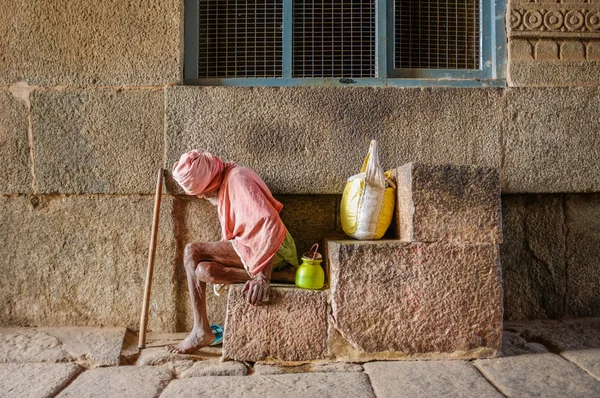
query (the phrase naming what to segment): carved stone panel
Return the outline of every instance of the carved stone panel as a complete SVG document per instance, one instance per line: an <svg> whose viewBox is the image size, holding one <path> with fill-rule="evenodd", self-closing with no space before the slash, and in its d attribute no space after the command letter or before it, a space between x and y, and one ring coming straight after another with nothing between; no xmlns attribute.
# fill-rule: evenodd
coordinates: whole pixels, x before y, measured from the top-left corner
<svg viewBox="0 0 600 398"><path fill-rule="evenodd" d="M507 28L509 43L509 86L561 86L600 85L600 57L598 53L600 46L600 0L513 0L508 3L507 14Z"/></svg>

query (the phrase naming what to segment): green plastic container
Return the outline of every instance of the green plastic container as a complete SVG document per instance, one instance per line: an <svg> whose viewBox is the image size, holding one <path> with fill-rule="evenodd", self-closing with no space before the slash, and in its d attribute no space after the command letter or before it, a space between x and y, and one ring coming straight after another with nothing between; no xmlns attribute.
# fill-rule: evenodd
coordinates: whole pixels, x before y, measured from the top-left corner
<svg viewBox="0 0 600 398"><path fill-rule="evenodd" d="M324 272L320 264L322 263L322 256L315 251L318 249L318 245L314 245L317 247L313 253L309 252L304 254L302 258L302 263L296 271L295 282L296 286L305 289L318 290L323 288L325 277Z"/></svg>

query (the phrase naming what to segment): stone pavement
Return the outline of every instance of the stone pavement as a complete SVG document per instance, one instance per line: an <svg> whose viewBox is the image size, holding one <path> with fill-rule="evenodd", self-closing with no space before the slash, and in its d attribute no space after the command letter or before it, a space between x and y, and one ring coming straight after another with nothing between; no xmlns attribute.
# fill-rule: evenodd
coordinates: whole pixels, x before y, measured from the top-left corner
<svg viewBox="0 0 600 398"><path fill-rule="evenodd" d="M221 347L203 349L191 355L172 354L163 349L165 345L183 338L185 334L149 334L147 348L139 354L135 345L135 335L122 328L0 328L0 397L120 397L286 397L504 397L600 397L600 318L583 320L557 321L511 322L505 324L501 356L495 359L430 361L381 361L362 364L340 363L245 363L233 361L221 362Z"/></svg>

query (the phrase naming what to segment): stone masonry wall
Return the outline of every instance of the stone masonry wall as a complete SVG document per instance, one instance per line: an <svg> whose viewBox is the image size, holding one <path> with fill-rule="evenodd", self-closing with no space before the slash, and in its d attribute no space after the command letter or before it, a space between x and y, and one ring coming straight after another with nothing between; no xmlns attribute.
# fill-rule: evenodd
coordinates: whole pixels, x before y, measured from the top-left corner
<svg viewBox="0 0 600 398"><path fill-rule="evenodd" d="M371 139L379 139L383 166L390 169L411 161L485 165L499 168L502 176L504 241L501 252L505 285L507 318L557 318L567 316L600 316L598 231L600 179L600 72L596 41L600 40L596 24L600 1L510 2L507 8L509 88L272 88L182 87L182 0L68 1L0 0L0 158L5 159L0 178L0 325L116 325L137 328L146 265L156 168L169 168L181 152L197 146L258 170L285 206L281 217L297 240L300 253L338 227L339 197L347 177L359 170ZM181 259L186 241L219 239L219 229L214 207L184 195L168 180L162 208L159 244L149 328L159 331L185 330L191 324ZM211 319L223 322L224 300L208 295Z"/></svg>

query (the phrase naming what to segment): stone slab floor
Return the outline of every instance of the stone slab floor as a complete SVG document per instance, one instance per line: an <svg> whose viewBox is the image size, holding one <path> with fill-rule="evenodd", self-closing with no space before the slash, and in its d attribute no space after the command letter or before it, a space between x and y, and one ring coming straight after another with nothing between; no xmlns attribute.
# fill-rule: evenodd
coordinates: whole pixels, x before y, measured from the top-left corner
<svg viewBox="0 0 600 398"><path fill-rule="evenodd" d="M164 349L165 345L183 338L185 334L149 334L146 349L138 354L136 336L123 328L0 328L0 397L213 397L461 397L600 397L600 317L578 320L505 323L502 356L494 359L470 361L417 361L373 362L362 364L334 363L317 363L289 366L262 363L220 362L220 347L200 350L193 355L170 354Z"/></svg>

